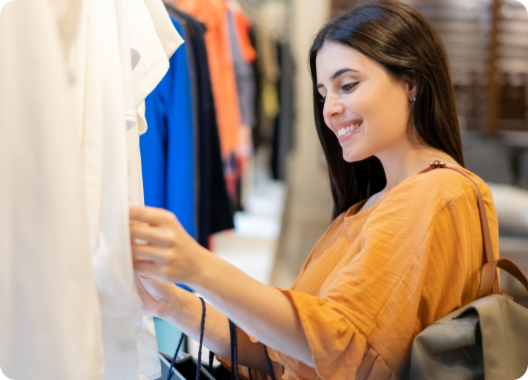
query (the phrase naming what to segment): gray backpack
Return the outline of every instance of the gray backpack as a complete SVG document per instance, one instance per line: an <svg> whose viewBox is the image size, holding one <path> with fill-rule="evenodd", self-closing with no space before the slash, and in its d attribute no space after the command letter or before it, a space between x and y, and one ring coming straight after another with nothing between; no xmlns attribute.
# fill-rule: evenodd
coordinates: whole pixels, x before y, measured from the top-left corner
<svg viewBox="0 0 528 380"><path fill-rule="evenodd" d="M410 371L410 380L434 380L438 379L461 380L515 380L521 378L528 370L528 310L516 303L508 296L501 293L496 268L501 268L519 280L528 292L528 280L516 264L506 258L494 259L486 212L480 191L474 182L464 172L435 161L427 171L442 168L454 170L470 179L477 189L479 213L484 244L485 262L482 272L479 292L476 300L433 323L416 336L413 344Z"/></svg>

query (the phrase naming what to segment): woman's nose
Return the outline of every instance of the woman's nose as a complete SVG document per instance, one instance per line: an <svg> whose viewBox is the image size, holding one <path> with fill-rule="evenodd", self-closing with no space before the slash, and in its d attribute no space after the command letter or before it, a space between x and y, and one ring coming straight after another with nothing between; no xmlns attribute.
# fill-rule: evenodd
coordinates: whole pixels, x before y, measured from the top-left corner
<svg viewBox="0 0 528 380"><path fill-rule="evenodd" d="M340 115L343 111L343 108L338 99L336 95L328 94L325 101L323 112L324 116L329 119L335 118L335 117Z"/></svg>

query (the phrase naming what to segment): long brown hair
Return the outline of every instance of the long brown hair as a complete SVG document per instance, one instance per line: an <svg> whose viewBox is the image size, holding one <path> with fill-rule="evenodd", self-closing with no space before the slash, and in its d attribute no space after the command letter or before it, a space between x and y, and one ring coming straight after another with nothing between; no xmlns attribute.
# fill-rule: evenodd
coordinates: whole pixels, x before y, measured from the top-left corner
<svg viewBox="0 0 528 380"><path fill-rule="evenodd" d="M416 97L410 117L414 124L414 128L420 138L428 145L448 154L462 166L464 165L459 127L454 98L454 92L451 81L445 49L437 33L421 14L407 4L394 0L378 0L357 6L347 13L325 25L316 36L310 52L310 66L313 85L313 99L316 128L327 160L331 187L334 203L333 217L335 218L354 204L383 189L387 184L382 164L375 156L353 163L344 162L341 147L333 132L326 127L323 116L323 106L320 94L317 90L316 61L317 54L326 42L333 41L352 47L385 67L394 78L409 78L416 84Z"/></svg>

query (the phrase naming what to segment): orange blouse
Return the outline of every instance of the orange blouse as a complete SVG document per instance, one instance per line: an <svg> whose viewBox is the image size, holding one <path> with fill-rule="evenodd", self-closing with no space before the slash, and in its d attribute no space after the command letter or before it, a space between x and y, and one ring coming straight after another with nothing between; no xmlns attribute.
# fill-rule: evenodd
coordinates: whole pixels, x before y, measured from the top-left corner
<svg viewBox="0 0 528 380"><path fill-rule="evenodd" d="M477 295L483 259L483 248L475 187L468 179L451 170L438 169L413 176L383 195L376 203L367 209L356 213L364 201L353 206L345 213L337 217L316 245L307 260L297 281L289 290L282 290L297 311L312 351L315 369L285 354L269 349L270 354L283 380L326 379L346 379L395 380L401 378L408 369L413 340L417 334L432 323L456 309L471 302ZM482 180L471 172L465 171L479 187L483 197L488 218L494 252L498 257L498 222L490 190ZM253 370L253 378L267 378Z"/></svg>

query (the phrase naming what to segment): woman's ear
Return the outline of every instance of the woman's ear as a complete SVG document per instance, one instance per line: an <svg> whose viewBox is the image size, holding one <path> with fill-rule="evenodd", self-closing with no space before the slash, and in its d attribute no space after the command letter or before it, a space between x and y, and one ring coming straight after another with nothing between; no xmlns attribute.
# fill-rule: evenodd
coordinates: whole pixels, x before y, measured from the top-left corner
<svg viewBox="0 0 528 380"><path fill-rule="evenodd" d="M411 77L405 77L405 88L407 93L408 101L412 103L415 99L417 95L417 85L415 80Z"/></svg>

